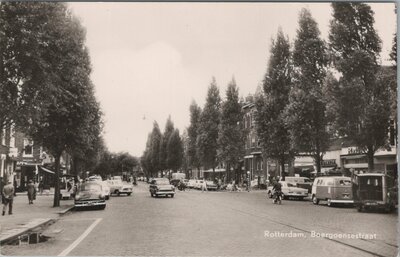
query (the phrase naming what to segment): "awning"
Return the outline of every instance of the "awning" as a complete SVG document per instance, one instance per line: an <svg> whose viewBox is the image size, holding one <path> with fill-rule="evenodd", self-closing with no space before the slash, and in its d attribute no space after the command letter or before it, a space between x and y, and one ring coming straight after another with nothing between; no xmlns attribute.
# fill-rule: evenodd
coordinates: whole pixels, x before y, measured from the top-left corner
<svg viewBox="0 0 400 257"><path fill-rule="evenodd" d="M341 158L348 159L359 159L364 158L367 156L365 155L348 155L344 156L341 156Z"/></svg>
<svg viewBox="0 0 400 257"><path fill-rule="evenodd" d="M246 159L255 157L252 155L247 155L243 157Z"/></svg>
<svg viewBox="0 0 400 257"><path fill-rule="evenodd" d="M227 170L223 169L215 169L215 172L224 172ZM213 172L213 170L211 169L207 170L202 171L204 172Z"/></svg>
<svg viewBox="0 0 400 257"><path fill-rule="evenodd" d="M40 167L42 170L51 174L55 174L56 173L52 171L43 167Z"/></svg>

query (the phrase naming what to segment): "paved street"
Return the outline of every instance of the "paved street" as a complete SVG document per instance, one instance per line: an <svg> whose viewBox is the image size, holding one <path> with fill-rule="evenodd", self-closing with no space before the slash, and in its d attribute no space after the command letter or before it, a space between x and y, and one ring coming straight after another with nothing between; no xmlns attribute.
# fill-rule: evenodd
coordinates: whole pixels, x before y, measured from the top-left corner
<svg viewBox="0 0 400 257"><path fill-rule="evenodd" d="M397 214L371 213L358 213L354 208L315 206L310 202L285 200L282 205L275 205L265 197L265 191L241 192L207 192L195 191L177 192L175 198L151 198L147 190L149 185L141 183L134 190L134 196L112 197L104 211L91 211L73 212L62 217L43 233L51 238L46 242L34 245L2 246L1 255L56 255L93 256L101 255L111 256L120 255L157 256L173 255L186 256L396 256L396 238ZM376 234L376 239L326 238L311 237L313 233L331 233L335 235L352 234ZM273 233L288 233L282 236L271 237ZM293 237L294 233L299 237Z"/></svg>

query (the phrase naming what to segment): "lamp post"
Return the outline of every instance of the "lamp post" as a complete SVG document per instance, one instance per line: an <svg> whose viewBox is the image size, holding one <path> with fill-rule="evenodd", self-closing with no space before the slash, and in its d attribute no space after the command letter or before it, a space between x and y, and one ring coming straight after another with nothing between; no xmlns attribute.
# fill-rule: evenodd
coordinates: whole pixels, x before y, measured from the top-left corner
<svg viewBox="0 0 400 257"><path fill-rule="evenodd" d="M246 184L247 188L248 193L250 190L250 171L247 171L247 186Z"/></svg>

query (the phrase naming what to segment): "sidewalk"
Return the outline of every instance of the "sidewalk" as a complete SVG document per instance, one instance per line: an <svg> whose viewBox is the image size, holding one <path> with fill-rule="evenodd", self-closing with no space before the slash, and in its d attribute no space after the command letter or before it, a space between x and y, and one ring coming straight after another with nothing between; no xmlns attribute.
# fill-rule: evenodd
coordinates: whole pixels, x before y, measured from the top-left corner
<svg viewBox="0 0 400 257"><path fill-rule="evenodd" d="M13 208L13 214L8 216L8 208L5 215L6 216L0 216L0 241L7 239L7 238L25 230L29 230L51 220L56 220L60 215L65 213L73 207L73 200L64 200L60 201L60 207L53 207L53 202L54 194L44 195L38 194L33 204L28 204L28 198L26 193L17 193L17 197L14 197Z"/></svg>

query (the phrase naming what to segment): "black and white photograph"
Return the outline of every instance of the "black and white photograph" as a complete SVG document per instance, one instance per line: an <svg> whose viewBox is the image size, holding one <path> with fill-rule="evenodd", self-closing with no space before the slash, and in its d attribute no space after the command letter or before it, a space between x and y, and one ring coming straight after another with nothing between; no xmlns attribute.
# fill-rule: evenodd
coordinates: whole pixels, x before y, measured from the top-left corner
<svg viewBox="0 0 400 257"><path fill-rule="evenodd" d="M281 1L229 2L111 2L0 1L0 185L2 212L0 218L0 256L195 256L346 257L363 256L398 257L398 189L397 2L350 1L296 2Z"/></svg>

